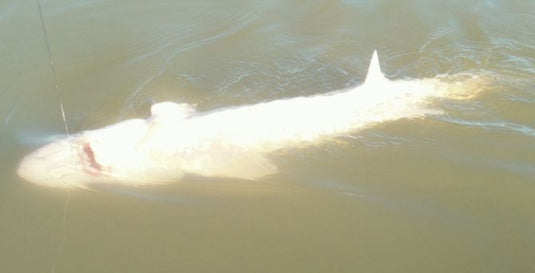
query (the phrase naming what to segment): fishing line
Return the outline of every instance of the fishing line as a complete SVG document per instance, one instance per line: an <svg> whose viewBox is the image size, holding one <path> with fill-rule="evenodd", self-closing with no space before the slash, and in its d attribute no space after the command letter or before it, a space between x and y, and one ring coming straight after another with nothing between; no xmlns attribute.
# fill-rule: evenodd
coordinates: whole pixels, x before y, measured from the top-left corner
<svg viewBox="0 0 535 273"><path fill-rule="evenodd" d="M63 100L63 93L61 89L59 84L53 56L51 52L46 26L42 12L42 8L39 0L36 0L43 34L49 60L49 65L53 76L55 88L59 94L59 98L60 110L66 134L70 136L69 126L67 122L66 117ZM67 211L70 200L71 194L71 189L69 189L67 195L64 205L63 210L63 236L58 248L55 259L51 269L52 273L56 272L55 268L56 262L63 251L67 235Z"/></svg>
<svg viewBox="0 0 535 273"><path fill-rule="evenodd" d="M41 5L39 0L36 0L38 8L42 30L49 60L50 69L51 69L53 76L55 87L59 94L60 109L66 133L70 135L68 124L67 124L63 101L63 93L59 85L55 65L49 44L48 35L43 15L42 14L42 10Z"/></svg>
<svg viewBox="0 0 535 273"><path fill-rule="evenodd" d="M71 189L69 189L67 193L67 197L64 204L63 211L63 236L61 241L60 241L56 255L55 261L52 266L51 272L54 273L56 272L55 268L56 264L56 262L63 251L64 247L67 237L67 212L68 206L70 202L71 193Z"/></svg>

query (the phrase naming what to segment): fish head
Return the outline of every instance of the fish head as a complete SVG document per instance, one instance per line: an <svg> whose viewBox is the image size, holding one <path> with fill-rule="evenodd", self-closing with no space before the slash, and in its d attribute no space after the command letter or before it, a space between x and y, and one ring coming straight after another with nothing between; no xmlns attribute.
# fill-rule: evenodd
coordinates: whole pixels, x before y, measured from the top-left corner
<svg viewBox="0 0 535 273"><path fill-rule="evenodd" d="M18 175L28 181L37 184L50 187L61 188L79 187L84 188L92 183L104 183L116 181L132 181L140 178L137 175L148 167L143 152L143 141L150 127L145 120L137 119L132 119L114 125L69 136L46 145L26 156L21 162L18 168Z"/></svg>

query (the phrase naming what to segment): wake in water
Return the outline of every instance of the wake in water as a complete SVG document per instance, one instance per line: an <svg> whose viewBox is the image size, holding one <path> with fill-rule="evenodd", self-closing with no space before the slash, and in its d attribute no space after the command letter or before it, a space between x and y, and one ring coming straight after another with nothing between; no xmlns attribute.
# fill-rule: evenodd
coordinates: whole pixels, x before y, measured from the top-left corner
<svg viewBox="0 0 535 273"><path fill-rule="evenodd" d="M407 118L420 118L430 114L442 113L431 107L434 99L470 99L475 93L474 83L481 83L477 78L472 77L464 81L452 83L438 79L402 80L387 80L382 73L376 51L374 52L365 82L360 86L314 96L285 99L245 106L228 108L198 114L192 105L166 102L156 104L151 107L152 116L147 119L132 119L100 129L82 132L51 143L26 156L19 166L18 172L20 176L33 183L59 188L80 187L84 188L96 183L134 185L145 185L178 181L185 173L201 176L254 180L277 173L277 167L267 158L276 151L292 147L300 147L319 143L348 132L352 132L380 123ZM464 86L471 86L469 91Z"/></svg>

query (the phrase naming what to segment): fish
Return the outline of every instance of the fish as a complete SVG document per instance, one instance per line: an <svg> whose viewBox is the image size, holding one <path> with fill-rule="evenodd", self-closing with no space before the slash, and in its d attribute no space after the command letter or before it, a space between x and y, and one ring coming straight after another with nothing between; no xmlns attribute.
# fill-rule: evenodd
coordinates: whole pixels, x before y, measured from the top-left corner
<svg viewBox="0 0 535 273"><path fill-rule="evenodd" d="M467 92L459 82L449 82L440 78L410 79L389 80L381 70L377 51L373 52L365 81L360 85L316 95L287 98L241 106L227 107L198 113L194 105L166 101L151 105L151 116L146 119L130 119L98 129L80 132L52 142L25 156L20 163L17 170L18 175L25 180L38 185L57 188L87 188L97 184L119 184L125 186L142 186L177 182L190 174L202 177L228 178L255 181L278 173L279 169L271 160L278 151L311 146L379 124L402 119L422 118L428 115L442 114L440 110L434 109L432 102L443 99L467 99L473 96L458 96Z"/></svg>

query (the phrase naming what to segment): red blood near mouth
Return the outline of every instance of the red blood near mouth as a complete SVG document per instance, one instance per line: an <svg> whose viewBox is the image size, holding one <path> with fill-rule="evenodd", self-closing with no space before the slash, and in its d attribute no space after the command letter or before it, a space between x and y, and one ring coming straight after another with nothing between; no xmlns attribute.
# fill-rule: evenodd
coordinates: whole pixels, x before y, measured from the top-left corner
<svg viewBox="0 0 535 273"><path fill-rule="evenodd" d="M82 156L82 161L83 163L86 159L88 161L89 165L90 168L85 168L86 171L90 174L94 176L99 175L102 170L102 166L96 161L94 153L92 148L91 147L90 143L86 142L83 144L83 148L82 150L85 155L86 156Z"/></svg>

